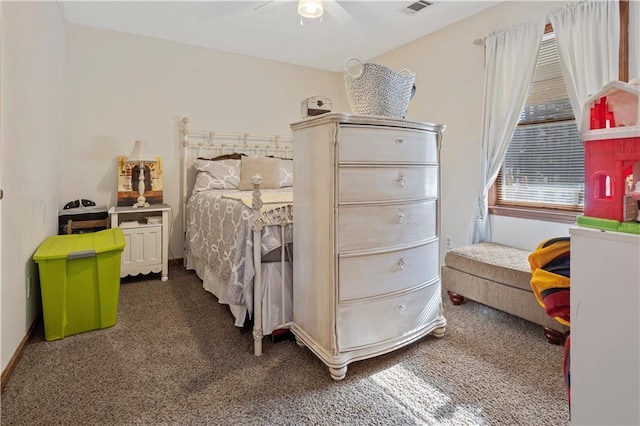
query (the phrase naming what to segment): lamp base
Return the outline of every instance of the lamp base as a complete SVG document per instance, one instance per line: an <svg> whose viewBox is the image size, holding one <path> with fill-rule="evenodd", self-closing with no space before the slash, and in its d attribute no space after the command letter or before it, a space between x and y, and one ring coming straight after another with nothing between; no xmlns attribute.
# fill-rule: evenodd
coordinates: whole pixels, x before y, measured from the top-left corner
<svg viewBox="0 0 640 426"><path fill-rule="evenodd" d="M148 202L144 201L144 198L141 202L138 198L138 201L131 207L136 208L140 208L149 207L150 205Z"/></svg>
<svg viewBox="0 0 640 426"><path fill-rule="evenodd" d="M146 198L143 196L139 196L136 201L136 203L131 207L135 208L139 208L148 207L151 205L147 202L146 203Z"/></svg>
<svg viewBox="0 0 640 426"><path fill-rule="evenodd" d="M144 166L144 161L140 161L138 179L138 188L139 196L137 197L137 201L133 206L133 208L139 208L148 207L149 205L144 196L145 187L144 174L145 167Z"/></svg>

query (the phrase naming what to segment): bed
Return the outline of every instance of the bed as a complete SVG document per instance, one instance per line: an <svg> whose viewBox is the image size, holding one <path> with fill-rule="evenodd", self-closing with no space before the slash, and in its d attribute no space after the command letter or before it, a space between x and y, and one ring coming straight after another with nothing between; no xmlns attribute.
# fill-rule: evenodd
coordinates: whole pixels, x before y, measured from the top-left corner
<svg viewBox="0 0 640 426"><path fill-rule="evenodd" d="M292 313L292 207L293 163L292 140L290 136L268 135L254 135L243 133L221 133L209 131L192 131L189 127L189 118L181 119L181 140L183 151L182 190L183 200L184 265L187 270L194 270L203 283L203 288L213 294L221 304L229 305L236 326L243 327L248 317L253 323L254 352L256 356L262 355L262 340L264 336L288 328Z"/></svg>

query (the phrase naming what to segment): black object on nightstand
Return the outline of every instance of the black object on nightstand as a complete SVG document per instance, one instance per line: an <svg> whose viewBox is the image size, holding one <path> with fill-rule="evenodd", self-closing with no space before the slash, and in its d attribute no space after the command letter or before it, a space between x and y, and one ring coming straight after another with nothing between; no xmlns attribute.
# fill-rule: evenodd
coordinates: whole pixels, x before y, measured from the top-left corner
<svg viewBox="0 0 640 426"><path fill-rule="evenodd" d="M59 221L58 234L61 235L67 234L67 225L69 220L75 221L104 220L108 219L108 210L106 206L97 206L86 206L65 208L59 211ZM81 233L94 232L108 228L105 226L101 226L94 228L85 228L73 230L73 233ZM85 204L78 202L78 205ZM71 203L66 204L70 205Z"/></svg>

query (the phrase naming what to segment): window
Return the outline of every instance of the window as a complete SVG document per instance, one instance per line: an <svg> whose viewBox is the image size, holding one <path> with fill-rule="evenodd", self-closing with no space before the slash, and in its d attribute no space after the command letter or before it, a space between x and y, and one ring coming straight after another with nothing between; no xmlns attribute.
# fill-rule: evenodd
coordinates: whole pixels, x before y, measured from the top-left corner
<svg viewBox="0 0 640 426"><path fill-rule="evenodd" d="M583 190L584 186L584 153L561 74L555 38L548 23L542 42L533 83L501 171L489 195L490 214L570 223L574 223L577 215L582 213L584 204ZM630 14L628 0L620 0L620 14L619 81L629 81ZM600 197L610 196L611 182L607 176L601 176L597 190Z"/></svg>
<svg viewBox="0 0 640 426"><path fill-rule="evenodd" d="M508 210L523 210L542 213L537 217L549 220L574 221L576 215L582 212L584 205L584 149L574 117L561 71L557 47L553 33L548 31L541 42L540 49L532 84L500 172L494 186L494 205L491 213L506 214ZM518 214L519 217L533 216Z"/></svg>

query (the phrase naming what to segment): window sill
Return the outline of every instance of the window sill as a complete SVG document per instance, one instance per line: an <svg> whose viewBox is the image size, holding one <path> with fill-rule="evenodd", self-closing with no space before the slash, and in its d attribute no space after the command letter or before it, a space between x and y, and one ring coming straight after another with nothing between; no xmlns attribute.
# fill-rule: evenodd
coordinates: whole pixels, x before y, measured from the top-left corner
<svg viewBox="0 0 640 426"><path fill-rule="evenodd" d="M526 219L545 221L550 222L565 223L572 224L576 223L576 217L582 214L578 212L572 212L544 209L531 209L519 207L491 206L488 209L490 214L498 216L503 216Z"/></svg>

